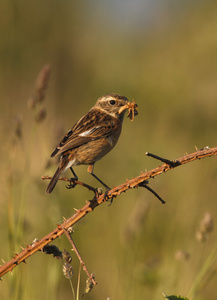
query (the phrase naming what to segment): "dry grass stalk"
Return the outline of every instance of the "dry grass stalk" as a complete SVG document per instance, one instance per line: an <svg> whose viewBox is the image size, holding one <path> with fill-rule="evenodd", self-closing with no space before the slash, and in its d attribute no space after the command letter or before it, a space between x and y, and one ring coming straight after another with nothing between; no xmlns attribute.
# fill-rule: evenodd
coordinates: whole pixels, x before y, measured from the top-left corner
<svg viewBox="0 0 217 300"><path fill-rule="evenodd" d="M67 231L69 230L63 229L65 234L67 237L72 246L73 250L76 254L83 268L83 269L86 273L89 279L92 283L94 285L96 285L97 284L94 277L92 276L91 275L88 270L84 262L81 257L77 248L69 232Z"/></svg>

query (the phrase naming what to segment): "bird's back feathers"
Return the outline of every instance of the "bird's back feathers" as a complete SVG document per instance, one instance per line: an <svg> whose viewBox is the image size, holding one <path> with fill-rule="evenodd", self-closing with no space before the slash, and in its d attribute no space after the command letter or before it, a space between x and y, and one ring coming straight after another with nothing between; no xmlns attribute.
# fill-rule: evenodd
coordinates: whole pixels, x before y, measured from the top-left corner
<svg viewBox="0 0 217 300"><path fill-rule="evenodd" d="M51 157L64 153L65 151L79 147L84 144L88 143L89 141L94 140L101 138L109 137L114 131L116 129L119 122L113 117L107 114L102 114L100 110L96 109L92 109L74 125L62 139L59 143L56 148L51 155ZM85 129L83 125L83 124L85 124ZM94 115L94 118L91 116Z"/></svg>

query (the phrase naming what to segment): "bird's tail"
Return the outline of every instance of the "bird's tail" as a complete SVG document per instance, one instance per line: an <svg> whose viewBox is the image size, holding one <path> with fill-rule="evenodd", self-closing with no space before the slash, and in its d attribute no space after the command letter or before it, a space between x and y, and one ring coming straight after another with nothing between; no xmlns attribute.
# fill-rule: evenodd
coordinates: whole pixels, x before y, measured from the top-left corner
<svg viewBox="0 0 217 300"><path fill-rule="evenodd" d="M60 176L63 172L63 169L59 167L58 168L55 173L50 182L46 190L46 194L50 194L53 190L56 185L58 180Z"/></svg>

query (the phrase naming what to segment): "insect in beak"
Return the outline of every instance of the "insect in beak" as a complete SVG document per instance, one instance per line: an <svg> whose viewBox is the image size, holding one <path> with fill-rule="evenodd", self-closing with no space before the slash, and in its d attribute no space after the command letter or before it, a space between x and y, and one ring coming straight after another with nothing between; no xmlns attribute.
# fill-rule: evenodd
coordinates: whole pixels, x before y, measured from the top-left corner
<svg viewBox="0 0 217 300"><path fill-rule="evenodd" d="M138 115L138 112L136 108L139 106L134 102L136 101L132 100L132 102L128 102L127 104L120 108L119 113L120 115L124 110L128 109L128 113L127 117L129 117L132 122L134 120L134 116Z"/></svg>

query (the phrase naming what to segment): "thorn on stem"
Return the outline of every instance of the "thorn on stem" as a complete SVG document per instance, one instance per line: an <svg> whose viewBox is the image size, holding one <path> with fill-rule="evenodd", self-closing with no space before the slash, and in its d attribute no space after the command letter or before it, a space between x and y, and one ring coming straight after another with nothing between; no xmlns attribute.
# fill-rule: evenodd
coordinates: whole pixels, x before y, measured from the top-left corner
<svg viewBox="0 0 217 300"><path fill-rule="evenodd" d="M161 161L167 164L172 167L176 167L176 166L180 165L180 162L176 160L173 161L171 160L166 159L151 153L147 152L146 151L146 155Z"/></svg>
<svg viewBox="0 0 217 300"><path fill-rule="evenodd" d="M161 201L162 204L165 204L166 203L154 190L147 185L147 180L145 180L145 181L140 183L139 186L142 187L146 188L148 190L156 197L157 197L157 199Z"/></svg>

